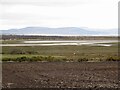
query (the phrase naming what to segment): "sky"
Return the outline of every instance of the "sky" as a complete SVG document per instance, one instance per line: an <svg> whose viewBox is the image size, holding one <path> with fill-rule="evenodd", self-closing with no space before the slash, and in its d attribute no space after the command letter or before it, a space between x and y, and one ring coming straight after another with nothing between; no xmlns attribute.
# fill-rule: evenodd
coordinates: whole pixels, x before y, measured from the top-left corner
<svg viewBox="0 0 120 90"><path fill-rule="evenodd" d="M48 27L52 28L67 27L79 27L95 29L111 29L118 28L118 1L120 0L0 0L0 30L4 30L16 28L33 27Z"/></svg>

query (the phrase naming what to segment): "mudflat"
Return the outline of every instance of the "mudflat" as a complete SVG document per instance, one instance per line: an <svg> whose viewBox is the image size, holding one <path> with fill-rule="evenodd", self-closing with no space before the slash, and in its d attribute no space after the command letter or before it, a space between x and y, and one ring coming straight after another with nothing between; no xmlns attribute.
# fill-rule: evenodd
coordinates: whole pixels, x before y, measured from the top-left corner
<svg viewBox="0 0 120 90"><path fill-rule="evenodd" d="M118 88L119 79L118 78L118 62L112 62L108 61L110 62L3 62L2 67L2 79L3 77L2 86L4 88L101 88L99 87L108 88Z"/></svg>

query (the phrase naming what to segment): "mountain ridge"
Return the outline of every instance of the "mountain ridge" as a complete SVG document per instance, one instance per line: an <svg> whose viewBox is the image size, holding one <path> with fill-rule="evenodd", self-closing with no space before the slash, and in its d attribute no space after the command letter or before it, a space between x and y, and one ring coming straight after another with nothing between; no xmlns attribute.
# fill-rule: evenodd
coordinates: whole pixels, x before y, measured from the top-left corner
<svg viewBox="0 0 120 90"><path fill-rule="evenodd" d="M24 27L26 28L15 29L1 30L3 35L5 34L6 35L12 35L10 34L15 35L74 35L72 36L77 35L84 36L82 35L87 36L100 35L104 35L105 37L105 35L109 36L110 35L114 35L116 36L118 32L117 29L111 29L102 31L104 30L99 31L101 30L97 31L98 30L92 30L88 28L84 29L85 28L71 27L66 27L56 28L42 27Z"/></svg>

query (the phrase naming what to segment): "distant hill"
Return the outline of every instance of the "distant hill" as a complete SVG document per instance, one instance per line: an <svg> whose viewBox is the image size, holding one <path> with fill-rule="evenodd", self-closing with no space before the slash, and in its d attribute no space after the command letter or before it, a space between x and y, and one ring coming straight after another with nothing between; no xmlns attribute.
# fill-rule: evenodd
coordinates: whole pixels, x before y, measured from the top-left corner
<svg viewBox="0 0 120 90"><path fill-rule="evenodd" d="M70 36L68 35L72 36L70 35L75 36L75 35L84 36L98 36L96 35L101 36L112 36L110 35L116 36L118 32L118 31L117 29L103 30L91 30L88 28L84 28L70 27L56 28L39 27L25 27L27 28L16 29L2 30L1 30L3 35L61 35L66 36L66 35Z"/></svg>

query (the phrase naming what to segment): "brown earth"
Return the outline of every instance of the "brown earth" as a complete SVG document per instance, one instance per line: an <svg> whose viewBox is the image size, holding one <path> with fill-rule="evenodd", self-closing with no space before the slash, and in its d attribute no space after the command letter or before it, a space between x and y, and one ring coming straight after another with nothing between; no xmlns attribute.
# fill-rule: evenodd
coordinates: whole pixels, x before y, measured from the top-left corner
<svg viewBox="0 0 120 90"><path fill-rule="evenodd" d="M2 79L3 77L2 86L4 88L97 88L101 87L106 88L117 88L118 86L118 62L79 62L81 63L75 62L3 62L2 67Z"/></svg>

